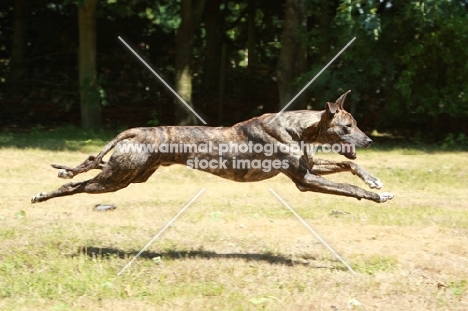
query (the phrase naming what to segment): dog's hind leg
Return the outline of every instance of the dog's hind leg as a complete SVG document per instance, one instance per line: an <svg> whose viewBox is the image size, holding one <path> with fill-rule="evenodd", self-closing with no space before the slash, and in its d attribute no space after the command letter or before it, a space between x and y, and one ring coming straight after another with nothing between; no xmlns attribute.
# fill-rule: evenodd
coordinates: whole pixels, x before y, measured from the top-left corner
<svg viewBox="0 0 468 311"><path fill-rule="evenodd" d="M112 166L113 161L109 161L109 164L103 167L102 172L93 178L92 179L80 182L73 182L62 185L61 187L53 191L47 193L43 192L36 195L31 198L31 203L36 203L45 201L53 198L72 195L80 193L97 194L117 191L126 187L132 183L138 183L145 182L156 170L158 166L149 167L149 166L132 169Z"/></svg>
<svg viewBox="0 0 468 311"><path fill-rule="evenodd" d="M93 166L93 164L96 158L95 156L90 155L84 162L74 168L69 167L67 166L55 164L50 165L54 168L59 169L58 177L61 178L66 179L70 179L72 178L79 173L87 171L90 166L93 169L101 169L105 166L106 162L102 160L100 162L97 166Z"/></svg>
<svg viewBox="0 0 468 311"><path fill-rule="evenodd" d="M80 182L71 182L63 185L59 188L50 192L42 192L36 195L31 198L31 203L36 203L45 201L53 198L72 195L80 193L97 194L99 193L114 192L128 186L134 179L134 173L126 174L122 171L119 173L113 172L113 174L109 176L105 176L101 173L92 179Z"/></svg>
<svg viewBox="0 0 468 311"><path fill-rule="evenodd" d="M79 182L73 182L62 185L61 187L56 190L49 192L42 192L38 194L33 196L31 199L31 203L35 203L42 202L48 200L52 198L64 196L85 192L85 187L89 184L91 180L85 180L87 181Z"/></svg>
<svg viewBox="0 0 468 311"><path fill-rule="evenodd" d="M61 165L52 164L52 167L59 169L58 177L66 179L70 179L77 175L88 171L94 169L103 169L107 164L103 161L103 157L120 142L126 139L130 139L138 135L140 129L130 129L119 134L112 140L105 145L101 151L97 156L90 156L81 164L73 168L67 166Z"/></svg>

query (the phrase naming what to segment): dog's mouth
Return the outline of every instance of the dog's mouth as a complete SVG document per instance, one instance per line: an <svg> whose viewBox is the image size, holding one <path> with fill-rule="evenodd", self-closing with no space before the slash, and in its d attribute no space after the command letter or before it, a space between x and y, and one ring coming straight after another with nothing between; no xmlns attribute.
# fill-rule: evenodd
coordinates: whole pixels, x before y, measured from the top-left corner
<svg viewBox="0 0 468 311"><path fill-rule="evenodd" d="M346 142L342 142L341 145L341 150L339 153L339 154L344 156L349 159L353 160L357 158L357 156L355 150L355 145Z"/></svg>

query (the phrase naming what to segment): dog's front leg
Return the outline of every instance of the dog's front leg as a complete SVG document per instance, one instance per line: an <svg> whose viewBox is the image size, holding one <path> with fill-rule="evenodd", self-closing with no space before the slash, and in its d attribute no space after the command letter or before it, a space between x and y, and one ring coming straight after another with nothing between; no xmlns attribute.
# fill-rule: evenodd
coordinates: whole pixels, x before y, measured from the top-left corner
<svg viewBox="0 0 468 311"><path fill-rule="evenodd" d="M352 197L354 197L360 200L362 198L380 203L385 202L393 198L393 194L387 192L381 193L374 193L353 185L342 183L338 183L328 180L317 174L313 173L313 172L303 158L299 159L291 156L288 160L289 167L282 172L294 181L299 190L304 191L310 191L331 194Z"/></svg>
<svg viewBox="0 0 468 311"><path fill-rule="evenodd" d="M324 175L337 173L342 172L350 172L354 175L356 175L360 178L371 188L381 189L383 187L383 183L377 178L373 176L359 165L353 162L349 161L333 161L304 156L306 158L308 165L311 170L313 174L320 175Z"/></svg>

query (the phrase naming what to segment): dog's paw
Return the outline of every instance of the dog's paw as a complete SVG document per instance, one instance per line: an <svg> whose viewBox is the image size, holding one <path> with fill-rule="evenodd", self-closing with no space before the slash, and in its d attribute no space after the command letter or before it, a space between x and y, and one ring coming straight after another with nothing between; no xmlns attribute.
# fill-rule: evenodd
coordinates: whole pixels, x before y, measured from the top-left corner
<svg viewBox="0 0 468 311"><path fill-rule="evenodd" d="M370 176L365 179L366 184L372 189L376 188L377 189L381 189L383 187L383 183L378 179L374 177Z"/></svg>
<svg viewBox="0 0 468 311"><path fill-rule="evenodd" d="M387 192L383 192L378 194L380 198L380 203L382 203L392 199L395 196L391 193Z"/></svg>
<svg viewBox="0 0 468 311"><path fill-rule="evenodd" d="M58 177L64 179L72 179L73 177L73 173L74 172L68 171L65 169L60 169L58 173Z"/></svg>
<svg viewBox="0 0 468 311"><path fill-rule="evenodd" d="M31 203L36 203L44 201L46 197L46 193L44 192L42 192L36 195L31 198Z"/></svg>

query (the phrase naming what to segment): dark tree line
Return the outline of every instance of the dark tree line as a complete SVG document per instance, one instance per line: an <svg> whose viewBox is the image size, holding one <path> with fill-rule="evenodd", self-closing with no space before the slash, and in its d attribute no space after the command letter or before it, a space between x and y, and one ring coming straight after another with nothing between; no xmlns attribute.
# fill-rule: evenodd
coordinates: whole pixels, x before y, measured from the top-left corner
<svg viewBox="0 0 468 311"><path fill-rule="evenodd" d="M322 109L325 102L336 99L344 91L352 89L350 109L365 129L418 134L441 140L449 133L457 139L464 140L468 131L467 77L468 73L468 0L399 1L395 0L244 0L240 1L220 0L54 0L7 0L0 3L0 121L5 127L74 124L86 128L122 125L195 124L199 122L126 48L117 38L121 36L211 125L228 125L261 113L279 111L352 38L357 37L353 43L294 103L290 109Z"/></svg>

